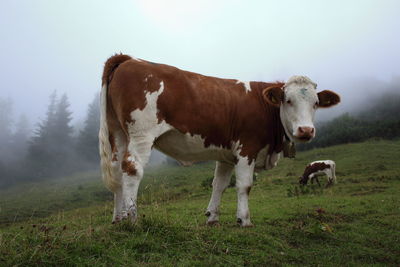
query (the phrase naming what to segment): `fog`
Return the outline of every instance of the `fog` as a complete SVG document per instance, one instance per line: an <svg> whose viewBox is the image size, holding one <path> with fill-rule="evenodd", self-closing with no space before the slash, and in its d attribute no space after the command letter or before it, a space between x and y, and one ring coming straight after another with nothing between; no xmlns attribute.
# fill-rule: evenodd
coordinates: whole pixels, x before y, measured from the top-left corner
<svg viewBox="0 0 400 267"><path fill-rule="evenodd" d="M286 80L292 75L306 75L316 82L319 90L329 89L338 92L342 98L342 103L333 109L318 111L317 120L327 120L345 112L364 108L378 95L387 91L399 90L400 76L400 20L398 13L400 2L393 0L377 1L373 0L365 1L246 1L242 0L200 1L168 0L106 1L5 0L0 2L0 43L1 71L0 100L13 102L13 130L17 127L18 117L25 115L32 130L45 119L51 93L57 91L58 95L66 94L69 100L75 134L83 127L89 105L99 91L103 64L112 54L121 52L155 62L164 63L195 72L218 77L265 81Z"/></svg>
<svg viewBox="0 0 400 267"><path fill-rule="evenodd" d="M16 116L24 112L33 124L43 117L50 93L55 90L68 94L75 123L83 119L88 104L99 90L102 67L107 58L118 51L153 61L164 63L208 75L246 80L285 80L293 74L307 75L318 83L320 89L330 88L342 94L343 102L334 112L349 105L348 101L356 100L360 94L368 93L374 89L356 85L364 80L371 80L380 83L387 82L399 75L400 20L397 13L400 8L399 1L333 1L329 3L317 1L252 1L190 1L176 0L168 1L154 0L132 1L83 1L25 0L15 1L7 0L0 3L0 32L2 39L0 46L2 82L0 86L0 97L13 99Z"/></svg>

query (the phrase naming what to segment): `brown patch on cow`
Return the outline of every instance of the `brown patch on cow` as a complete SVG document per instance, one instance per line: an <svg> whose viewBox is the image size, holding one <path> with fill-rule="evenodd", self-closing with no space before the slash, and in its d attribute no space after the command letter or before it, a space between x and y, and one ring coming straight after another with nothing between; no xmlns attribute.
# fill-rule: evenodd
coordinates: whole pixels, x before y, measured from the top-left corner
<svg viewBox="0 0 400 267"><path fill-rule="evenodd" d="M160 82L164 82L164 92L158 97L157 104L158 112L157 116L159 121L164 121L184 134L198 135L203 138L205 147L212 145L229 149L234 142L240 141L241 147L240 156L248 157L249 163L256 158L261 149L269 145L268 154L279 153L283 148L284 130L280 119L279 108L266 101L263 96L263 89L270 87L281 87L285 84L278 82L273 83L255 82L250 82L251 91L246 91L242 82L237 84L237 80L216 78L182 70L168 65L158 64L121 57L117 62L125 62L116 69L114 66L113 76L108 87L108 101L111 105L106 108L115 114L115 120L124 131L128 134L127 123L131 121L130 113L135 109L143 110L146 105L145 94L160 90Z"/></svg>
<svg viewBox="0 0 400 267"><path fill-rule="evenodd" d="M302 176L301 175L300 182L301 184L306 185L311 174L325 169L329 169L332 167L328 164L323 163L325 162L315 162L317 163L309 164L307 165Z"/></svg>
<svg viewBox="0 0 400 267"><path fill-rule="evenodd" d="M127 55L121 54L115 54L115 55L109 58L106 62L104 68L102 79L102 84L104 85L108 85L112 78L113 74L115 70L119 65L127 60L131 59L131 57Z"/></svg>
<svg viewBox="0 0 400 267"><path fill-rule="evenodd" d="M129 152L125 153L124 159L121 164L121 166L122 170L130 176L134 176L138 173L137 172L134 162L132 160L128 160L128 159L130 156Z"/></svg>

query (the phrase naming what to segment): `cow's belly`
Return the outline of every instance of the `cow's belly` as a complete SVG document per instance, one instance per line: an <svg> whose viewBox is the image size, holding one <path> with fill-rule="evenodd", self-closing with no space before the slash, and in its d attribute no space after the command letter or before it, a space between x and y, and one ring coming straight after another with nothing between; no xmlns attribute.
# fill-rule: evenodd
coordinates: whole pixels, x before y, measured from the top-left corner
<svg viewBox="0 0 400 267"><path fill-rule="evenodd" d="M170 156L185 164L196 162L198 161L213 160L221 161L234 164L234 158L233 153L229 150L219 147L212 145L205 147L204 140L198 135L191 136L190 134L184 134L176 130L170 130L157 138L154 144L155 148L169 156Z"/></svg>

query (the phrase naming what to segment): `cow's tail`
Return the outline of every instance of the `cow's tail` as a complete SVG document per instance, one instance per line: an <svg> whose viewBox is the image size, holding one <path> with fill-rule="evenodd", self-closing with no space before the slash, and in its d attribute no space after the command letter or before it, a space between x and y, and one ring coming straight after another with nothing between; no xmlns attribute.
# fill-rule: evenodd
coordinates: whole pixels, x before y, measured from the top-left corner
<svg viewBox="0 0 400 267"><path fill-rule="evenodd" d="M102 178L107 188L113 192L120 186L119 182L116 180L113 174L112 163L112 150L109 135L109 130L107 122L107 97L108 85L112 78L113 73L118 66L125 61L132 58L126 55L118 54L120 55L115 55L108 59L105 64L102 80L102 86L100 98L100 119L99 142L99 148L101 163Z"/></svg>

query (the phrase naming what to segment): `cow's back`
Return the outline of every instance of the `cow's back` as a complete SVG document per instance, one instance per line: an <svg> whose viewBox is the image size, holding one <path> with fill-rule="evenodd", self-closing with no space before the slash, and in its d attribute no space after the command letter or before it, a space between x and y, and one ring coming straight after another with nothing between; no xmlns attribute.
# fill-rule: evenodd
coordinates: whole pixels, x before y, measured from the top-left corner
<svg viewBox="0 0 400 267"><path fill-rule="evenodd" d="M127 123L132 122L131 112L135 110L143 110L147 104L146 94L153 94L161 89L162 93L157 97L157 117L160 122L164 121L169 125L183 133L188 133L192 135L199 135L205 139L205 146L214 145L228 147L238 133L234 126L242 123L241 118L247 117L246 113L262 113L254 110L258 104L252 93L246 93L242 85L237 83L236 80L215 78L181 70L171 66L132 59L121 64L115 72L109 86L109 96L112 107L122 127L126 127ZM253 119L257 118L253 115Z"/></svg>

